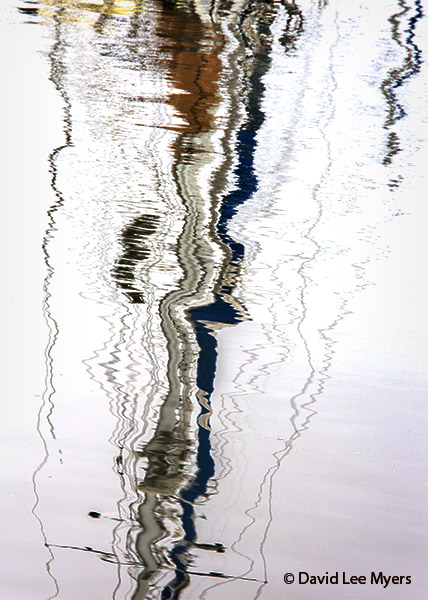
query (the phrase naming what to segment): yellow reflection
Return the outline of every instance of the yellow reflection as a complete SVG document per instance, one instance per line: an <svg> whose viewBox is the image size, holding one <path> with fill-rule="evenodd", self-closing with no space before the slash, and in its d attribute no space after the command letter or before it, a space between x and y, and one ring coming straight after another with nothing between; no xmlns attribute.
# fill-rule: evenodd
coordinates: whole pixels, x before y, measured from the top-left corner
<svg viewBox="0 0 428 600"><path fill-rule="evenodd" d="M98 17L101 15L131 17L137 12L141 13L145 0L107 0L96 2L86 2L78 0L40 0L41 5L39 14L49 19L55 14L53 10L61 9L64 11L61 16L62 20L69 22L76 22L84 24L89 24L93 23L93 16L89 13L94 13ZM175 0L174 4L178 8L186 8L187 4L187 0Z"/></svg>
<svg viewBox="0 0 428 600"><path fill-rule="evenodd" d="M134 0L108 0L104 2L84 2L77 0L42 0L42 4L48 7L63 8L63 9L87 11L94 12L98 14L105 13L113 15L130 16L134 13L137 2Z"/></svg>
<svg viewBox="0 0 428 600"><path fill-rule="evenodd" d="M131 17L137 13L141 13L144 2L140 0L106 0L102 2L85 2L77 0L41 0L39 13L45 24L49 23L53 17L60 18L62 22L69 23L77 23L83 25L93 25L101 15L107 17L112 16ZM59 8L61 12L58 12Z"/></svg>

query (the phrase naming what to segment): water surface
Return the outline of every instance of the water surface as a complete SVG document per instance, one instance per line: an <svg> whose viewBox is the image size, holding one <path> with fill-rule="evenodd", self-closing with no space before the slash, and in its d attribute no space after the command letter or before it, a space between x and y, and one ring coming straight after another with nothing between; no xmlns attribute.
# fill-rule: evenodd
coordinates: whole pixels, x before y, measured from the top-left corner
<svg viewBox="0 0 428 600"><path fill-rule="evenodd" d="M351 3L335 1L221 2L9 0L2 9L2 29L10 61L5 63L7 132L4 217L7 272L5 364L5 465L3 577L5 598L158 599L400 598L421 599L426 588L426 438L427 273L424 99L426 10L420 2ZM300 571L370 576L371 571L411 576L411 586L285 586L282 575Z"/></svg>

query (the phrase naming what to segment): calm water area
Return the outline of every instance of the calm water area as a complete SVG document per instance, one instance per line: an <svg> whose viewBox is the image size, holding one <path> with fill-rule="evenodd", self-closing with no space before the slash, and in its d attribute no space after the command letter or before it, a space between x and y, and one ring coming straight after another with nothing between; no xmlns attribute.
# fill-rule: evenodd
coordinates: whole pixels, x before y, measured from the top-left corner
<svg viewBox="0 0 428 600"><path fill-rule="evenodd" d="M428 5L418 0L2 0L0 8L1 104L2 383L0 532L0 598L7 600L379 600L428 600L427 359L428 355L427 142ZM339 579L310 583L303 574L321 577L327 573ZM366 581L349 584L350 576L366 577ZM386 585L380 575L399 577Z"/></svg>

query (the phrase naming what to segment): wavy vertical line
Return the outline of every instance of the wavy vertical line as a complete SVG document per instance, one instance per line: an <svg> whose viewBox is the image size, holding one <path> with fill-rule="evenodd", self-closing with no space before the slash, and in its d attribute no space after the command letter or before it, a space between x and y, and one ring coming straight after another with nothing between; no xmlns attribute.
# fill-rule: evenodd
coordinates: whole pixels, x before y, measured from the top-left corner
<svg viewBox="0 0 428 600"><path fill-rule="evenodd" d="M391 129L397 122L405 117L407 113L404 107L398 99L397 91L406 81L420 72L422 62L422 52L414 41L418 21L424 16L421 0L415 0L413 7L403 0L399 0L398 4L401 10L391 16L388 20L391 26L391 38L405 53L402 64L390 70L380 87L387 104L386 109L387 113L384 128L388 133L386 142L387 150L382 163L386 166L391 164L395 156L402 150L397 132ZM407 27L401 35L400 29L404 22L405 16L413 8L414 14L407 19ZM398 182L395 180L392 187L397 187Z"/></svg>
<svg viewBox="0 0 428 600"><path fill-rule="evenodd" d="M56 186L57 174L56 160L63 149L72 146L71 131L72 133L71 106L70 101L62 82L62 73L65 67L61 59L62 49L60 22L63 9L60 5L53 16L54 32L54 42L48 54L50 65L50 73L49 78L63 102L63 131L66 142L52 151L48 159L51 176L51 186L57 198L56 203L48 211L49 224L42 243L42 247L46 269L46 274L43 286L44 297L42 310L48 330L48 340L45 352L45 388L42 398L42 402L38 413L36 429L42 442L44 457L33 473L32 480L33 490L36 500L31 512L38 522L44 542L44 544L50 556L45 566L49 576L52 580L55 588L54 594L50 596L49 600L57 597L60 592L59 583L52 571L52 564L54 560L54 554L48 542L43 521L38 512L40 501L38 489L38 478L50 457L49 444L44 432L44 421L47 425L50 438L56 442L55 428L53 422L54 405L53 398L56 392L53 380L53 350L59 334L59 326L51 312L50 301L51 295L49 289L54 270L50 263L49 244L55 230L55 213L65 200Z"/></svg>

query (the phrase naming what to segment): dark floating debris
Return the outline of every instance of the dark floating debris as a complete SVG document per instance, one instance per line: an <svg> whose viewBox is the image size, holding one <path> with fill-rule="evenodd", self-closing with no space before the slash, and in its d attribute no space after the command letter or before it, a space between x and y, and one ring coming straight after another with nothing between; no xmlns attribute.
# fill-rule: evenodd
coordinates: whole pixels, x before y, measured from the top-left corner
<svg viewBox="0 0 428 600"><path fill-rule="evenodd" d="M212 550L217 552L219 553L223 553L227 550L226 549L221 543L210 544L206 543L195 543L194 546L200 549L208 550Z"/></svg>
<svg viewBox="0 0 428 600"><path fill-rule="evenodd" d="M18 11L23 14L37 16L38 14L38 8L19 7L18 6Z"/></svg>

